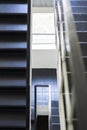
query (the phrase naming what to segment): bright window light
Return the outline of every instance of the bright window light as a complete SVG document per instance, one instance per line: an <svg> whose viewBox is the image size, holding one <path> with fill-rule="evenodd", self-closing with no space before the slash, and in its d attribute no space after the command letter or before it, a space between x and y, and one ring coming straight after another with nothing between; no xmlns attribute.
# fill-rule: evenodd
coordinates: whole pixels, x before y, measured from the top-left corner
<svg viewBox="0 0 87 130"><path fill-rule="evenodd" d="M45 34L43 33L47 34L46 33L54 34L55 33L54 26L54 13L33 13L33 24L32 33L40 33Z"/></svg>
<svg viewBox="0 0 87 130"><path fill-rule="evenodd" d="M33 47L31 48L41 49L41 47L45 49L47 48L51 49L56 47L54 47L55 45L55 36L54 21L54 13L33 13L33 22L32 27L33 25L32 30L32 39ZM49 45L52 44L54 45Z"/></svg>
<svg viewBox="0 0 87 130"><path fill-rule="evenodd" d="M55 44L55 35L32 35L32 40L33 44L44 44L42 43L46 44L50 44L48 43L53 44L51 43Z"/></svg>

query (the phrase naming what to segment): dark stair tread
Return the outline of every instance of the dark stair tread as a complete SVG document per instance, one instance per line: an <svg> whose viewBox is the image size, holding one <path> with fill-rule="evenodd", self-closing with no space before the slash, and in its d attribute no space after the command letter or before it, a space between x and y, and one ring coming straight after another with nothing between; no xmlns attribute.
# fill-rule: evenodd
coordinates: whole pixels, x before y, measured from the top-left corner
<svg viewBox="0 0 87 130"><path fill-rule="evenodd" d="M11 127L7 128L9 127L5 128L1 127L1 130L26 130L26 127L20 127L16 128L14 127L15 128Z"/></svg>
<svg viewBox="0 0 87 130"><path fill-rule="evenodd" d="M85 0L83 1L79 0L77 1L71 1L71 6L87 6L87 1Z"/></svg>
<svg viewBox="0 0 87 130"><path fill-rule="evenodd" d="M25 42L0 42L0 50L3 49L10 49L8 50L13 49L11 50L16 49L16 50L19 49L17 50L22 49L26 49L27 47L27 43Z"/></svg>
<svg viewBox="0 0 87 130"><path fill-rule="evenodd" d="M8 13L6 14L10 13L14 14L15 13L22 13L26 14L27 12L27 4L0 4L0 13Z"/></svg>
<svg viewBox="0 0 87 130"><path fill-rule="evenodd" d="M87 7L81 7L75 6L77 7L72 7L72 12L75 13L87 13Z"/></svg>
<svg viewBox="0 0 87 130"><path fill-rule="evenodd" d="M74 21L74 24L75 22L77 32L87 32L87 21L80 21L82 22L78 21ZM58 23L59 23L59 22L58 21ZM64 26L64 23L63 24Z"/></svg>
<svg viewBox="0 0 87 130"><path fill-rule="evenodd" d="M71 7L72 9L72 14L87 14L87 7L85 6L86 7L82 6L77 7L79 6L73 6Z"/></svg>
<svg viewBox="0 0 87 130"><path fill-rule="evenodd" d="M77 31L78 36L79 40L79 42L87 42L87 31ZM64 33L65 33L65 32L64 31Z"/></svg>
<svg viewBox="0 0 87 130"><path fill-rule="evenodd" d="M79 31L80 32L77 32L79 40L79 42L87 42L87 32L83 32Z"/></svg>
<svg viewBox="0 0 87 130"><path fill-rule="evenodd" d="M26 42L27 32L25 31L17 31L19 32L15 31L9 31L11 32L7 31L9 32L2 31L4 32L0 32L0 42Z"/></svg>
<svg viewBox="0 0 87 130"><path fill-rule="evenodd" d="M54 123L52 123L52 128L51 126L52 130L60 130L60 124Z"/></svg>
<svg viewBox="0 0 87 130"><path fill-rule="evenodd" d="M87 22L82 22L78 21L80 22L75 22L76 27L77 31L87 31Z"/></svg>
<svg viewBox="0 0 87 130"><path fill-rule="evenodd" d="M26 25L22 24L0 24L0 31L27 31L27 25L25 24Z"/></svg>
<svg viewBox="0 0 87 130"><path fill-rule="evenodd" d="M0 107L5 107L9 106L13 107L16 106L14 107L18 106L16 107L20 106L18 107L22 106L21 107L26 105L26 93L22 94L15 94L11 93L13 94L6 93L8 94L4 93L6 94L3 93L1 94L0 95ZM24 96L24 94L25 94L25 95Z"/></svg>
<svg viewBox="0 0 87 130"><path fill-rule="evenodd" d="M16 13L18 14L14 13L14 14L9 13L7 14L0 14L0 24L27 24L27 14L21 14L23 13L20 14Z"/></svg>
<svg viewBox="0 0 87 130"><path fill-rule="evenodd" d="M82 52L83 57L84 56L87 56L87 43L80 43L81 48Z"/></svg>
<svg viewBox="0 0 87 130"><path fill-rule="evenodd" d="M52 114L53 115L59 115L59 109L57 108L51 108Z"/></svg>
<svg viewBox="0 0 87 130"><path fill-rule="evenodd" d="M0 59L0 68L26 68L26 60L18 59L19 60L13 59L12 60L6 59Z"/></svg>
<svg viewBox="0 0 87 130"><path fill-rule="evenodd" d="M87 42L87 31L77 31L77 35L78 35L79 42ZM64 31L64 33L65 33L65 32Z"/></svg>
<svg viewBox="0 0 87 130"><path fill-rule="evenodd" d="M25 111L21 111L20 109L20 111L8 110L6 111L3 112L3 114L1 110L0 113L0 127L7 127L5 126L14 127L12 126L16 127L20 127L23 126L24 127L26 123L26 116Z"/></svg>
<svg viewBox="0 0 87 130"><path fill-rule="evenodd" d="M87 14L73 14L75 22L76 21L87 21Z"/></svg>
<svg viewBox="0 0 87 130"><path fill-rule="evenodd" d="M59 116L54 116L52 115L51 119L52 123L60 123L60 119Z"/></svg>
<svg viewBox="0 0 87 130"><path fill-rule="evenodd" d="M87 42L87 31L76 31L78 36L79 42ZM65 30L64 33L65 35Z"/></svg>
<svg viewBox="0 0 87 130"><path fill-rule="evenodd" d="M27 3L27 0L0 0L0 3L23 3L21 4Z"/></svg>
<svg viewBox="0 0 87 130"><path fill-rule="evenodd" d="M27 40L27 21L28 5L27 0L0 0L0 129L3 130L26 130L26 91L27 81L26 77L27 71L26 73L27 67ZM23 15L23 19L22 17Z"/></svg>
<svg viewBox="0 0 87 130"><path fill-rule="evenodd" d="M21 79L15 78L16 79L11 78L13 79L6 77L8 78L0 78L0 86L3 86L1 87L6 86L26 86L26 79L24 78L19 78Z"/></svg>
<svg viewBox="0 0 87 130"><path fill-rule="evenodd" d="M51 102L51 106L54 107L58 107L58 101L52 100Z"/></svg>
<svg viewBox="0 0 87 130"><path fill-rule="evenodd" d="M10 86L12 85L8 86L7 86L3 85L5 86L0 86L0 90L4 90L2 89L7 90L14 90L12 89L21 90L25 90L26 89L26 85L24 86L18 85L20 86L15 85L17 86L14 85Z"/></svg>
<svg viewBox="0 0 87 130"><path fill-rule="evenodd" d="M87 21L87 13L85 14L77 13L73 13L74 20L77 21ZM62 14L62 20L64 20L64 16Z"/></svg>

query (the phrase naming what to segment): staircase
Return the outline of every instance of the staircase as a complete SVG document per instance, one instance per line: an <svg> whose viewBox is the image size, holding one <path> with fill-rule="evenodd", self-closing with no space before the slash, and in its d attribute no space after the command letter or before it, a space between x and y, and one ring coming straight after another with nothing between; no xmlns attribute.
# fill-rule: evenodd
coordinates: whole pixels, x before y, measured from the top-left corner
<svg viewBox="0 0 87 130"><path fill-rule="evenodd" d="M84 61L86 70L87 70L87 66L86 68L87 64L87 1L86 0L80 1L82 0L71 0L71 5L74 18L75 22L74 20L76 26L77 32L79 38L79 42L81 47L82 53L82 57Z"/></svg>
<svg viewBox="0 0 87 130"><path fill-rule="evenodd" d="M81 48L82 54L82 58L84 62L85 68L85 73L87 77L87 0L71 0L71 5L74 18L74 22L75 22L77 32L79 40L79 43ZM74 123L74 129L77 130L78 130L78 119L77 115L75 115L73 123ZM67 70L68 68L68 72L70 72L70 68L68 66ZM68 52L67 55L68 57ZM68 62L68 59L67 60Z"/></svg>
<svg viewBox="0 0 87 130"><path fill-rule="evenodd" d="M85 74L87 77L87 0L69 0L71 4L72 11L74 18L74 22L76 26L76 29L77 35L76 37L74 26L72 19L71 11L70 9L68 0L65 2L64 0L60 0L60 5L59 2L57 7L56 12L58 12L59 13L55 15L59 18L56 19L57 30L56 31L59 36L59 44L57 45L58 51L58 74L60 81L59 79L60 84L59 89L60 96L59 105L61 109L60 110L60 123L61 130L82 130L82 128L86 130L87 128L87 124L86 120L87 114L86 112L87 106L86 102L84 100L87 96L86 84L85 77L83 73L84 72L84 68L82 62L83 59L83 61L85 66ZM80 47L82 52L82 55L80 55L80 50L78 44L75 42L79 42L77 41L79 40ZM76 66L77 63L81 63L77 65ZM75 78L77 79L78 79L76 82ZM67 34L66 38L65 35L65 34ZM74 78L73 79L74 75L76 77ZM62 7L62 3L63 1L63 5ZM58 16L62 16L62 20L61 17ZM78 60L78 59L82 59L82 60ZM73 107L73 103L74 101L74 105ZM79 82L80 84L76 83ZM76 107L79 106L81 107ZM67 2L67 6L66 4ZM64 18L65 16L65 20ZM69 39L68 37L69 35ZM77 37L78 35L78 39ZM76 50L77 48L77 52ZM70 62L71 60L71 64ZM76 69L77 67L77 71ZM63 126L62 124L63 122Z"/></svg>
<svg viewBox="0 0 87 130"><path fill-rule="evenodd" d="M28 130L29 124L28 125L29 119L28 114L29 116L28 103L28 96L30 96L26 93L26 89L28 92L29 82L28 80L30 75L29 72L27 72L29 69L28 64L30 63L30 59L28 60L30 53L28 46L29 46L28 43L27 36L29 33L28 27L29 25L27 27L28 6L28 3L27 0L0 0L0 129L3 130Z"/></svg>
<svg viewBox="0 0 87 130"><path fill-rule="evenodd" d="M59 105L58 101L55 100L55 99L52 101L51 110L51 114L52 112L51 119L51 124L52 126L51 125L52 130L60 130L60 120L59 109ZM55 96L53 97L55 98ZM57 91L57 88L56 89ZM58 95L57 94L57 96L58 96Z"/></svg>
<svg viewBox="0 0 87 130"><path fill-rule="evenodd" d="M72 10L75 21L77 32L79 38L79 42L81 47L82 53L82 57L84 61L86 70L87 73L87 0L83 1L85 0L80 1L82 0L71 0L71 2Z"/></svg>

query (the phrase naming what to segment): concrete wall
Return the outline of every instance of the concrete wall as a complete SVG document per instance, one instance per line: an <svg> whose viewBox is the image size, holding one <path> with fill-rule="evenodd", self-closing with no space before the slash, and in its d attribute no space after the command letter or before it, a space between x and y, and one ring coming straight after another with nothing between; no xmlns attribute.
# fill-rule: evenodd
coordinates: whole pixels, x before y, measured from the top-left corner
<svg viewBox="0 0 87 130"><path fill-rule="evenodd" d="M56 68L57 64L57 58L56 49L43 49L39 50L37 49L33 49L32 52L32 68Z"/></svg>

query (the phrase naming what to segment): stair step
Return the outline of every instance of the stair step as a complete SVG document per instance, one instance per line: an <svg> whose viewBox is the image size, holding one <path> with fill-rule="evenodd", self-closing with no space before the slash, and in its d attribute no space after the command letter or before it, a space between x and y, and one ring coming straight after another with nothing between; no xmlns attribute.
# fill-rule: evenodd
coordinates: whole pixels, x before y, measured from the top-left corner
<svg viewBox="0 0 87 130"><path fill-rule="evenodd" d="M78 39L79 37L79 42L87 42L87 31L77 31ZM64 30L64 34L65 36L65 32Z"/></svg>
<svg viewBox="0 0 87 130"><path fill-rule="evenodd" d="M87 1L86 0L80 1L82 0L78 0L76 1L69 1L71 2L71 6L87 6Z"/></svg>
<svg viewBox="0 0 87 130"><path fill-rule="evenodd" d="M87 7L81 7L75 6L77 7L72 7L72 12L75 13L80 13L83 14L81 13L86 14L87 12Z"/></svg>
<svg viewBox="0 0 87 130"><path fill-rule="evenodd" d="M6 3L4 4L9 3L23 3L21 4L27 3L27 0L0 0L0 3Z"/></svg>
<svg viewBox="0 0 87 130"><path fill-rule="evenodd" d="M4 14L5 12L5 14L12 13L10 14L18 13L19 14L20 13L24 14L22 13L26 14L27 12L27 4L0 4L0 13Z"/></svg>
<svg viewBox="0 0 87 130"><path fill-rule="evenodd" d="M81 48L82 52L83 57L84 56L87 56L87 43L80 43Z"/></svg>
<svg viewBox="0 0 87 130"><path fill-rule="evenodd" d="M12 59L17 60L21 59L19 60L23 59L22 60L25 59L26 59L26 53L27 49L16 49L16 52L14 48L14 50L9 49L11 50L7 49L1 49L0 52L0 59L4 59L2 60L6 59L10 60L9 59L13 60Z"/></svg>
<svg viewBox="0 0 87 130"><path fill-rule="evenodd" d="M7 76L7 79L11 79L9 78L14 79L18 79L16 78L21 79L27 78L26 77L26 70L24 69L20 69L18 70L17 68L13 69L9 69L5 68L7 69L1 69L0 72L0 79L5 79Z"/></svg>
<svg viewBox="0 0 87 130"><path fill-rule="evenodd" d="M52 113L52 115L59 115L59 109L57 107L55 108L52 107L51 109Z"/></svg>
<svg viewBox="0 0 87 130"><path fill-rule="evenodd" d="M78 14L76 13L81 14L87 14L87 7L85 6L86 7L82 6L72 6L71 10L72 8L72 13L74 14Z"/></svg>
<svg viewBox="0 0 87 130"><path fill-rule="evenodd" d="M7 86L9 87L14 86L22 86L22 87L26 86L26 79L22 78L16 78L12 79L14 78L10 78L6 77L8 78L0 78L0 87Z"/></svg>
<svg viewBox="0 0 87 130"><path fill-rule="evenodd" d="M87 32L87 21L80 21L82 22L79 21L75 22L77 21L74 22L76 26L76 30L79 32ZM66 29L64 28L63 26L64 30ZM64 22L63 25L64 27Z"/></svg>
<svg viewBox="0 0 87 130"><path fill-rule="evenodd" d="M9 112L3 112L5 113L0 113L0 128L6 128L10 127L11 129L11 127L16 128L25 127L26 125L26 114L25 113L21 114L23 113L12 112L8 113Z"/></svg>
<svg viewBox="0 0 87 130"><path fill-rule="evenodd" d="M60 124L54 123L52 123L52 130L60 130Z"/></svg>
<svg viewBox="0 0 87 130"><path fill-rule="evenodd" d="M73 14L75 21L87 21L87 14L82 14L78 13L80 14L76 13L78 14Z"/></svg>
<svg viewBox="0 0 87 130"><path fill-rule="evenodd" d="M27 33L23 31L15 32L12 31L8 32L0 32L0 42L25 42L26 40L27 34L26 36Z"/></svg>
<svg viewBox="0 0 87 130"><path fill-rule="evenodd" d="M28 1L26 0L0 0L0 129L3 130L26 130L26 93L27 81L26 77L27 71L27 23L28 5Z"/></svg>
<svg viewBox="0 0 87 130"><path fill-rule="evenodd" d="M73 13L74 20L77 21L81 21L79 22L83 21L87 21L87 14L85 13L86 14L77 13ZM62 18L64 21L64 15L62 13Z"/></svg>
<svg viewBox="0 0 87 130"><path fill-rule="evenodd" d="M86 42L87 42L87 31L77 31L78 39L79 37L79 42L83 43ZM65 33L65 32L64 31L64 33Z"/></svg>
<svg viewBox="0 0 87 130"><path fill-rule="evenodd" d="M26 68L26 60L19 60L21 59L17 60L13 60L15 59L10 60L6 59L8 60L2 60L4 59L1 60L0 58L0 69L6 69L4 68L10 69L15 68L19 69Z"/></svg>
<svg viewBox="0 0 87 130"><path fill-rule="evenodd" d="M17 89L15 90L21 90L25 91L26 88L26 84L25 86L17 85L19 86L15 85L17 86L13 85L11 86L5 85L7 86L0 86L0 91L3 90L10 90L8 91L13 90Z"/></svg>
<svg viewBox="0 0 87 130"><path fill-rule="evenodd" d="M16 50L14 51L21 49L22 50L23 49L27 49L27 43L25 42L0 42L0 51L1 49L5 50L9 50L7 49L12 50Z"/></svg>
<svg viewBox="0 0 87 130"><path fill-rule="evenodd" d="M87 32L77 32L78 36L80 42L87 42Z"/></svg>
<svg viewBox="0 0 87 130"><path fill-rule="evenodd" d="M87 22L75 22L76 27L77 31L87 31Z"/></svg>
<svg viewBox="0 0 87 130"><path fill-rule="evenodd" d="M59 105L58 106L58 101L52 100L51 102L51 106L54 107L58 107Z"/></svg>
<svg viewBox="0 0 87 130"><path fill-rule="evenodd" d="M2 93L0 92L0 109L1 107L16 107L17 106L18 107L26 106L26 93L22 93L20 92L20 93L14 93L12 92L11 94L10 92L7 91L7 92L4 92L4 91ZM7 93L8 92L8 93Z"/></svg>
<svg viewBox="0 0 87 130"><path fill-rule="evenodd" d="M1 128L1 130L26 130L26 128L21 127L23 128L17 128L13 127L15 128L11 127L13 128L10 127L8 128Z"/></svg>
<svg viewBox="0 0 87 130"><path fill-rule="evenodd" d="M0 24L0 32L3 31L27 31L27 25L17 24Z"/></svg>
<svg viewBox="0 0 87 130"><path fill-rule="evenodd" d="M24 13L18 14L14 13L14 14L9 13L7 14L0 14L0 23L3 24L27 24L27 14L22 14Z"/></svg>
<svg viewBox="0 0 87 130"><path fill-rule="evenodd" d="M55 115L56 116L52 115L51 119L52 123L60 123L60 119L59 116Z"/></svg>

